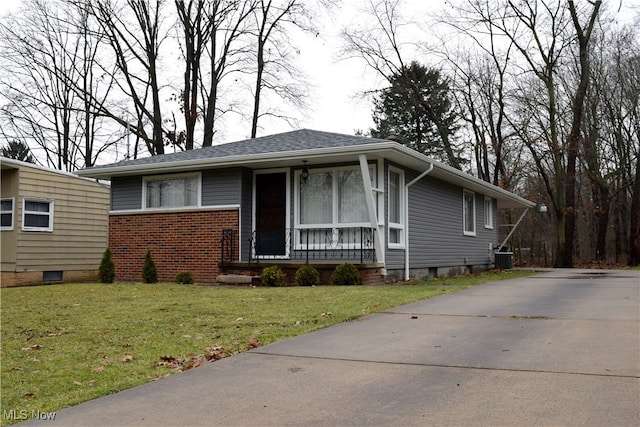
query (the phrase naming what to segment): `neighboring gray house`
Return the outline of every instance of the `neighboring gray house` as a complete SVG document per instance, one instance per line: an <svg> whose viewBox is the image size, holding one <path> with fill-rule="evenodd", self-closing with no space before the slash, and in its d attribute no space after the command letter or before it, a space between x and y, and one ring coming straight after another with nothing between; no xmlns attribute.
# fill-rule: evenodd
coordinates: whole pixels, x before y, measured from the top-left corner
<svg viewBox="0 0 640 427"><path fill-rule="evenodd" d="M122 162L78 171L80 176L111 180L111 201L109 243L114 255L117 280L139 280L145 252L150 250L158 267L160 280L174 280L177 272L190 271L198 282L216 282L221 273L257 274L260 268L275 263L288 268L291 280L296 267L305 261L316 265L326 278L336 264L348 261L358 265L365 283L379 283L411 278L432 277L492 268L494 247L498 246L497 211L504 208L528 208L536 205L516 195L431 159L394 141L302 129L284 133L194 150Z"/></svg>

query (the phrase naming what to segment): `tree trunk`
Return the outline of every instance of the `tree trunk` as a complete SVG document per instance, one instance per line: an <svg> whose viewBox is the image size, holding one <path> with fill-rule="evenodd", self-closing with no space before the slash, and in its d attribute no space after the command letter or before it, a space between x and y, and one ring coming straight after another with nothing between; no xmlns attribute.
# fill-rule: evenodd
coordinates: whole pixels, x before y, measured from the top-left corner
<svg viewBox="0 0 640 427"><path fill-rule="evenodd" d="M568 1L569 8L576 32L579 48L580 80L572 105L573 119L567 149L567 162L565 196L566 203L565 248L563 263L563 267L573 267L573 255L575 239L576 219L576 197L575 193L576 181L576 161L581 143L581 129L584 113L584 105L590 78L589 57L588 47L592 29L602 1L596 1L588 26L583 30L578 20L573 1Z"/></svg>
<svg viewBox="0 0 640 427"><path fill-rule="evenodd" d="M636 164L635 179L633 187L633 191L631 204L630 233L629 246L630 244L628 266L636 266L640 265L640 159L636 159Z"/></svg>

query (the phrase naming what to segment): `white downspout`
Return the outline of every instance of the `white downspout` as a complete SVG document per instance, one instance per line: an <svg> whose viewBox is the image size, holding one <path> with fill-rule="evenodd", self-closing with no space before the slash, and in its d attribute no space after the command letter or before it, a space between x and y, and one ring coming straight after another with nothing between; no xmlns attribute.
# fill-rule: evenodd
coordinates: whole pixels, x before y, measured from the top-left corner
<svg viewBox="0 0 640 427"><path fill-rule="evenodd" d="M360 167L364 187L367 206L371 227L376 230L375 243L376 260L384 264L385 258L382 246L382 240L377 218L373 193L369 171L369 168L366 155L360 153L359 157Z"/></svg>
<svg viewBox="0 0 640 427"><path fill-rule="evenodd" d="M404 228L405 234L404 238L405 248L405 280L409 280L410 277L409 272L410 263L409 262L409 195L409 187L413 185L430 173L434 167L432 163L429 166L429 168L417 177L405 185L404 204L405 227Z"/></svg>

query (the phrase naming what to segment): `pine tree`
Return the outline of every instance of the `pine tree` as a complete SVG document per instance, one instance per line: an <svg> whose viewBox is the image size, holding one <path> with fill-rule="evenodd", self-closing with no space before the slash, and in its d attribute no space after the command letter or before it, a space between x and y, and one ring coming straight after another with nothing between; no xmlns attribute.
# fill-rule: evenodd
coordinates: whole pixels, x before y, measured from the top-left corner
<svg viewBox="0 0 640 427"><path fill-rule="evenodd" d="M102 283L113 283L115 276L115 266L112 257L112 251L108 247L104 252L99 268L99 278Z"/></svg>
<svg viewBox="0 0 640 427"><path fill-rule="evenodd" d="M150 251L148 250L145 256L145 260L143 266L142 274L142 278L144 283L158 283L158 275L156 266Z"/></svg>

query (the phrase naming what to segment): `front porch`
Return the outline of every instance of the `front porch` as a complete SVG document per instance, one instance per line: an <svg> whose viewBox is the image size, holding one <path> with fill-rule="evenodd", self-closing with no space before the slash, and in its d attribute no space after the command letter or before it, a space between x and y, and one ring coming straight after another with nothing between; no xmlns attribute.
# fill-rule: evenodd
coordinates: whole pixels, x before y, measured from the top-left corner
<svg viewBox="0 0 640 427"><path fill-rule="evenodd" d="M296 286L295 274L299 267L306 263L299 261L282 260L277 262L261 262L257 263L239 262L228 263L220 267L221 276L217 279L219 284L260 285L260 274L264 268L274 265L278 265L286 273L288 286ZM381 285L385 283L385 278L383 274L383 266L377 262L370 264L354 264L360 273L362 285ZM318 271L320 275L320 280L322 285L331 285L331 275L339 263L322 263L310 262ZM223 280L223 276L235 276L248 277L248 280Z"/></svg>
<svg viewBox="0 0 640 427"><path fill-rule="evenodd" d="M327 227L325 228L292 228L280 230L252 232L245 242L240 242L235 230L224 230L221 237L222 255L219 267L222 279L226 279L230 276L251 277L253 280L239 280L238 283L259 284L259 276L265 267L277 265L285 272L289 285L295 285L295 272L302 264L311 264L319 271L322 284L331 284L331 275L339 264L349 262L359 270L363 284L384 284L384 264L376 262L375 245L376 230L368 227L347 227L341 228ZM243 243L248 243L248 253L243 256L235 252L237 248L243 247Z"/></svg>

